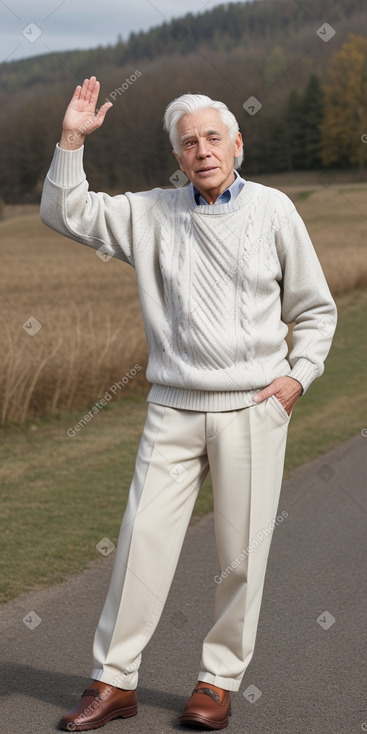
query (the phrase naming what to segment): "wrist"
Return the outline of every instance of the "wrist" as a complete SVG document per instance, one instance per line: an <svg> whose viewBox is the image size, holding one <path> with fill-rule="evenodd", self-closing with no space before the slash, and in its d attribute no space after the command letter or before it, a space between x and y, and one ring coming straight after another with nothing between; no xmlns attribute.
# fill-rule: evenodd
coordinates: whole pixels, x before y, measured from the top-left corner
<svg viewBox="0 0 367 734"><path fill-rule="evenodd" d="M61 137L59 143L59 147L66 150L76 150L80 148L84 145L85 137L78 130L72 131L63 129Z"/></svg>
<svg viewBox="0 0 367 734"><path fill-rule="evenodd" d="M300 391L300 394L304 393L303 392L303 387L299 380L298 379L291 376L289 376L296 384L298 387Z"/></svg>

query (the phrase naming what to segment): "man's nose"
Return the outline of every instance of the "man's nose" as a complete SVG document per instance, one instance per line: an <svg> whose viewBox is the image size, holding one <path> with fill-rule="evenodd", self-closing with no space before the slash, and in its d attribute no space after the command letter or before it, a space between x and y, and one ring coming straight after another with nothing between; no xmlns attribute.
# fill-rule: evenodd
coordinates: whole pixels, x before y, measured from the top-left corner
<svg viewBox="0 0 367 734"><path fill-rule="evenodd" d="M208 143L205 139L201 140L199 138L197 149L197 154L199 158L206 157L209 153L210 155L210 147Z"/></svg>

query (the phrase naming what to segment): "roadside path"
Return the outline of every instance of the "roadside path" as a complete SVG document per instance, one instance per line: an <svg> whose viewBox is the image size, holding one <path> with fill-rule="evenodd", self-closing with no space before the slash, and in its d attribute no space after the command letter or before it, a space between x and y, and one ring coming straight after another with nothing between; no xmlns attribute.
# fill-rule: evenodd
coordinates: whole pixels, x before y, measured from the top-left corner
<svg viewBox="0 0 367 734"><path fill-rule="evenodd" d="M322 457L296 470L283 485L278 515L284 510L288 515L275 531L269 559L255 655L244 677L239 693L232 695L232 714L228 734L358 734L367 730L366 673L366 638L367 576L366 571L367 519L366 470L367 437L359 435ZM113 555L98 559L84 572L55 587L26 595L0 607L2 673L0 683L0 734L52 734L62 713L72 707L90 681L92 640L106 593L113 561ZM211 515L192 523L188 531L179 564L164 612L154 636L144 652L138 689L139 714L131 719L111 722L101 729L106 734L165 734L188 731L178 724L177 718L194 686L200 662L201 643L212 622L217 568L213 532L213 519ZM22 621L33 610L43 621L34 629L29 629Z"/></svg>

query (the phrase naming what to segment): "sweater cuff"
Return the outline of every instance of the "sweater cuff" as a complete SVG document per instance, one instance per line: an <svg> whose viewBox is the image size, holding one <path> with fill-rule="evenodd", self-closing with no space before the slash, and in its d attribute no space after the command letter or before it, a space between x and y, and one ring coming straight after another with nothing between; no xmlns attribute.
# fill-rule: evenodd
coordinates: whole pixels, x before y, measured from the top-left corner
<svg viewBox="0 0 367 734"><path fill-rule="evenodd" d="M291 377L299 381L303 388L302 395L305 394L312 382L320 373L317 369L314 364L307 359L303 358L299 358L294 366L287 376Z"/></svg>
<svg viewBox="0 0 367 734"><path fill-rule="evenodd" d="M83 161L84 145L74 151L62 149L57 144L52 162L48 173L48 177L55 185L65 188L69 188L77 185L84 181L86 177L83 166Z"/></svg>

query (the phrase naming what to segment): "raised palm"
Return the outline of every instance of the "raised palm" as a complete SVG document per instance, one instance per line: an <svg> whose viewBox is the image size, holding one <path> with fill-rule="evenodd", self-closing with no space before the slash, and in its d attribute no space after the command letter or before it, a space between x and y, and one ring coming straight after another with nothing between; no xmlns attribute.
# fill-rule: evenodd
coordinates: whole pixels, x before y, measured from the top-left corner
<svg viewBox="0 0 367 734"><path fill-rule="evenodd" d="M100 84L93 75L90 79L85 79L83 86L77 86L65 114L63 122L63 130L66 132L77 132L83 136L89 134L102 125L108 109L112 106L112 102L106 102L96 113L96 107L100 88Z"/></svg>

